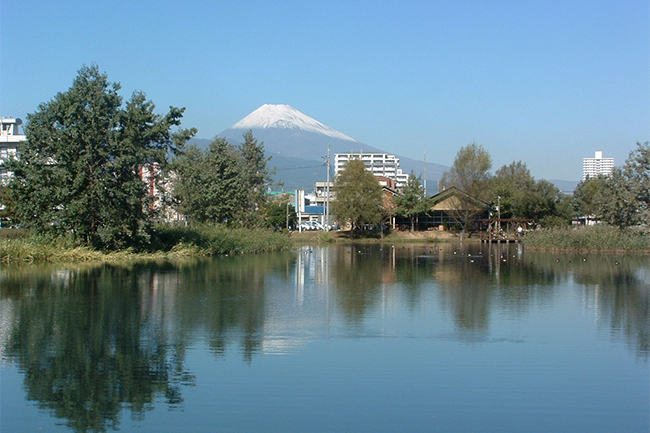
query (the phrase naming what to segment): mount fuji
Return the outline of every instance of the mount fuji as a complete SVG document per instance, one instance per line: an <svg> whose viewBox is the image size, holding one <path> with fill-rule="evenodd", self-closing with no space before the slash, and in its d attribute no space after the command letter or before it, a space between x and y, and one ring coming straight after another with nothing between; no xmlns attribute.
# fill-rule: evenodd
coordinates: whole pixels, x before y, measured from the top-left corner
<svg viewBox="0 0 650 433"><path fill-rule="evenodd" d="M285 189L312 189L316 181L325 181L327 174L323 162L327 154L327 147L330 146L332 167L335 153L358 152L375 152L396 154L392 151L379 149L360 142L345 134L329 127L288 105L279 105L265 104L218 135L235 144L241 143L243 134L250 129L258 142L264 142L264 148L267 155L272 157L268 167L277 169L273 180L284 182ZM428 191L436 191L436 182L449 167L427 162ZM400 159L400 165L405 174L414 170L418 176L424 169L424 162L397 155ZM203 144L207 144L205 140L194 140Z"/></svg>

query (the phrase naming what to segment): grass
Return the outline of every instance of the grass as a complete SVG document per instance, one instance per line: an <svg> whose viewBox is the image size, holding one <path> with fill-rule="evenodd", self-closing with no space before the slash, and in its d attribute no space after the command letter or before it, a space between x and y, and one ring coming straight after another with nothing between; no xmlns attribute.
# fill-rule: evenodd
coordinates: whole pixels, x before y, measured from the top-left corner
<svg viewBox="0 0 650 433"><path fill-rule="evenodd" d="M109 261L176 258L218 255L247 254L290 249L293 245L291 239L285 234L263 229L248 229L206 225L195 227L157 227L154 233L152 245L147 249L138 251L131 249L116 251L99 251L90 247L75 245L66 238L53 238L34 236L25 231L19 234L2 231L0 238L0 261L4 263L17 262L64 262Z"/></svg>
<svg viewBox="0 0 650 433"><path fill-rule="evenodd" d="M650 253L650 238L646 230L630 228L625 229L604 225L596 225L587 227L546 229L527 233L523 241L525 247L538 250L569 251L618 252L641 252Z"/></svg>

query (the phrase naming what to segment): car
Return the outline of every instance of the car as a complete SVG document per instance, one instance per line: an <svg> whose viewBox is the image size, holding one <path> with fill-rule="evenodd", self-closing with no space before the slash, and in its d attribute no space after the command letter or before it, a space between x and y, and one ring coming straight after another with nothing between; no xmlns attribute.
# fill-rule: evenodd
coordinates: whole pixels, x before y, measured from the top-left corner
<svg viewBox="0 0 650 433"><path fill-rule="evenodd" d="M299 225L299 229L302 231L321 230L325 230L325 229L322 224L317 221L313 220L303 222Z"/></svg>

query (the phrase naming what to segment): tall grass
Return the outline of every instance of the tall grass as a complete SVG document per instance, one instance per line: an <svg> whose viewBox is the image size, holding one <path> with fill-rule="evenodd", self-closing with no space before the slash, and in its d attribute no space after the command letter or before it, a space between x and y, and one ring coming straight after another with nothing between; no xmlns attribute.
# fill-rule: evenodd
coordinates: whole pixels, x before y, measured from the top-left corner
<svg viewBox="0 0 650 433"><path fill-rule="evenodd" d="M14 262L62 262L107 261L174 258L232 254L246 254L289 249L293 245L287 235L262 229L231 228L208 225L196 227L156 227L152 243L147 249L141 250L128 249L117 251L99 251L87 246L76 245L66 238L51 238L31 235L27 233L20 236L0 236L0 261L5 263Z"/></svg>
<svg viewBox="0 0 650 433"><path fill-rule="evenodd" d="M525 247L541 250L585 251L604 252L608 251L635 252L650 252L650 238L645 230L629 228L624 230L616 227L604 225L597 225L588 227L560 228L541 230L527 233L523 241Z"/></svg>
<svg viewBox="0 0 650 433"><path fill-rule="evenodd" d="M292 248L292 242L288 235L266 229L252 228L233 228L217 225L201 225L188 228L163 226L157 227L155 235L156 240L155 244L161 249L174 251L178 254L188 250L190 254L209 255L240 254L256 253L269 251L286 250Z"/></svg>

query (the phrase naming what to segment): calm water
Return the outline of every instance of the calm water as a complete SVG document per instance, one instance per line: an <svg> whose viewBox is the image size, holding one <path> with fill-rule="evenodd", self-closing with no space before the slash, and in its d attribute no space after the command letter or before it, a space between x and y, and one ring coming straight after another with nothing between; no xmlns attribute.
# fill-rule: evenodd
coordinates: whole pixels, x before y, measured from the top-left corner
<svg viewBox="0 0 650 433"><path fill-rule="evenodd" d="M542 254L523 251L520 246L431 244L415 246L367 245L304 248L298 252L171 263L87 266L0 266L0 429L1 433L43 431L246 432L648 432L650 427L650 257Z"/></svg>

